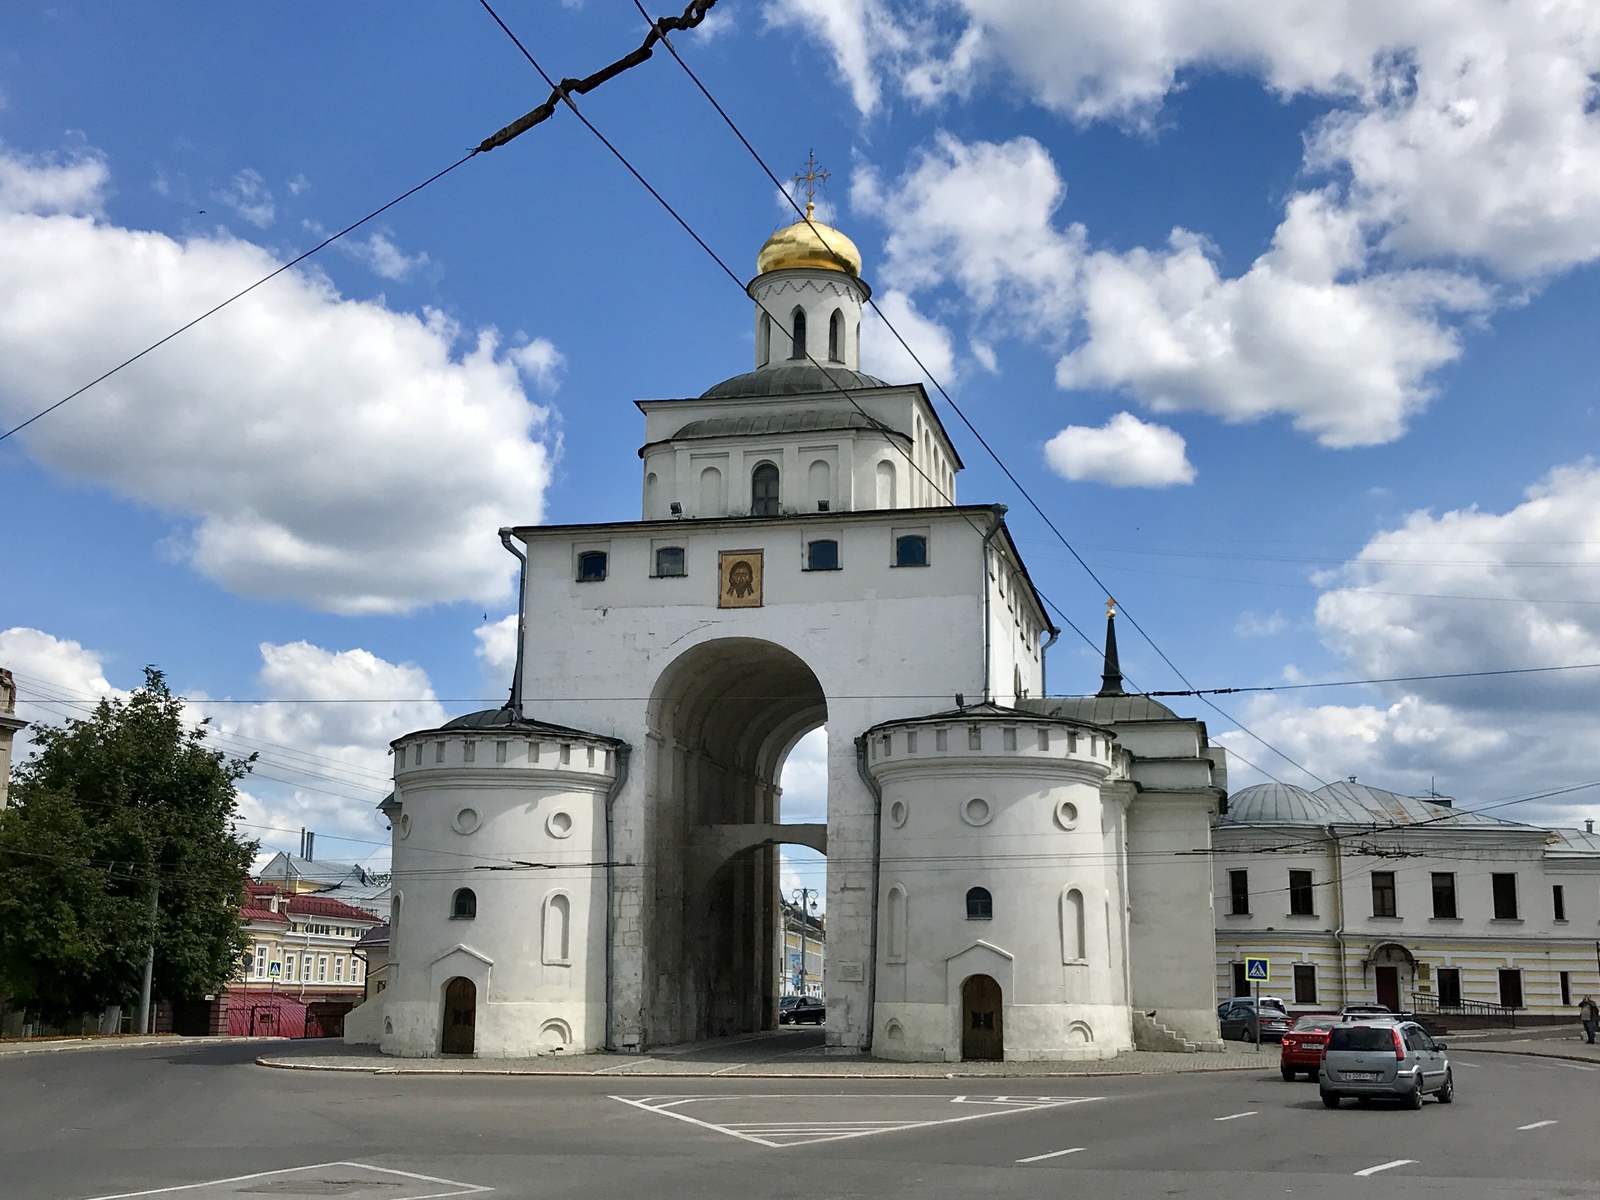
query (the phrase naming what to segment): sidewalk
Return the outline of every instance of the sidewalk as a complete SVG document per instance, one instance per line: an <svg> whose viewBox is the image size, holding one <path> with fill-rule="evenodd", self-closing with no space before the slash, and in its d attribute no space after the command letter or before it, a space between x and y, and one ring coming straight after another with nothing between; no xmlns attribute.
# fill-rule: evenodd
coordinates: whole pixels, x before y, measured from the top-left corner
<svg viewBox="0 0 1600 1200"><path fill-rule="evenodd" d="M1600 1065L1600 1044L1589 1044L1581 1031L1567 1026L1554 1026L1543 1029L1513 1030L1497 1030L1485 1033L1446 1035L1445 1040L1455 1050L1549 1058Z"/></svg>
<svg viewBox="0 0 1600 1200"><path fill-rule="evenodd" d="M0 1042L0 1057L38 1053L96 1049L141 1048L168 1046L188 1046L259 1042L285 1041L281 1038L230 1036L208 1037L183 1037L171 1034L157 1035L114 1035L29 1039Z"/></svg>
<svg viewBox="0 0 1600 1200"><path fill-rule="evenodd" d="M793 1032L722 1039L636 1054L551 1055L528 1059L395 1058L379 1054L372 1047L312 1046L303 1043L275 1049L256 1058L258 1064L273 1068L382 1074L523 1075L562 1077L628 1077L876 1078L893 1079L978 1077L1027 1078L1149 1075L1217 1071L1277 1070L1277 1047L1265 1048L1260 1054L1245 1046L1220 1053L1185 1054L1131 1051L1110 1059L1084 1062L902 1063L854 1055L828 1055L813 1037L797 1045Z"/></svg>

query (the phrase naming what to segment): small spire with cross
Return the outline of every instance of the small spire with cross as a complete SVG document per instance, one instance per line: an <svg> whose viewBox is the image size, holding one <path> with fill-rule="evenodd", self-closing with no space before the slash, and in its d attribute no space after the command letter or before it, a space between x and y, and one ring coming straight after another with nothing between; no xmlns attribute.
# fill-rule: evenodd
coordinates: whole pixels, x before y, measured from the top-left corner
<svg viewBox="0 0 1600 1200"><path fill-rule="evenodd" d="M814 198L819 184L831 177L828 171L819 171L813 150L809 151L804 173L791 177L792 181L802 185L807 198L806 219L811 221L815 209Z"/></svg>

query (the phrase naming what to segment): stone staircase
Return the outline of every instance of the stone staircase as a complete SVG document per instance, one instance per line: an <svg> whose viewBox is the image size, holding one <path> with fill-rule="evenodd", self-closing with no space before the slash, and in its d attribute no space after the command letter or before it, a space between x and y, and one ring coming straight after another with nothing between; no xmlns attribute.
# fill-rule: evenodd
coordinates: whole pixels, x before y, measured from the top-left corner
<svg viewBox="0 0 1600 1200"><path fill-rule="evenodd" d="M1146 1012L1134 1010L1132 1014L1132 1028L1135 1046L1138 1050L1177 1053L1223 1052L1225 1047L1221 1040L1198 1042L1188 1039L1156 1020L1156 1011Z"/></svg>

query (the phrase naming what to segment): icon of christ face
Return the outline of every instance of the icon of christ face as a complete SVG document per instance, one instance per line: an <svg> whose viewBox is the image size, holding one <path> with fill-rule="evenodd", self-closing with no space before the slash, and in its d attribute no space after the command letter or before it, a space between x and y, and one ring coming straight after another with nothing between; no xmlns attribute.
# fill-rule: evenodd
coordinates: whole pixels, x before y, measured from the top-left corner
<svg viewBox="0 0 1600 1200"><path fill-rule="evenodd" d="M739 560L730 567L728 575L728 595L740 599L748 597L753 594L753 569L749 561Z"/></svg>

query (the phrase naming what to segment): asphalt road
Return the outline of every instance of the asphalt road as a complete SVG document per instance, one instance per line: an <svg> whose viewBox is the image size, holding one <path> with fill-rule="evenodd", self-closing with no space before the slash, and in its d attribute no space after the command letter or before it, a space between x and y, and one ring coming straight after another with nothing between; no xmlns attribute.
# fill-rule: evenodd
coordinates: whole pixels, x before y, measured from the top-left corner
<svg viewBox="0 0 1600 1200"><path fill-rule="evenodd" d="M337 1196L352 1200L413 1200L491 1190L494 1196L546 1200L702 1200L706 1197L958 1200L1077 1196L1112 1198L1397 1197L1600 1197L1599 1069L1538 1059L1459 1052L1457 1103L1448 1106L1323 1109L1313 1084L1284 1084L1275 1072L1081 1079L812 1080L370 1076L273 1070L253 1065L258 1046L189 1046L91 1051L0 1058L0 1197L10 1200L75 1200L143 1193L194 1200L250 1196Z"/></svg>

